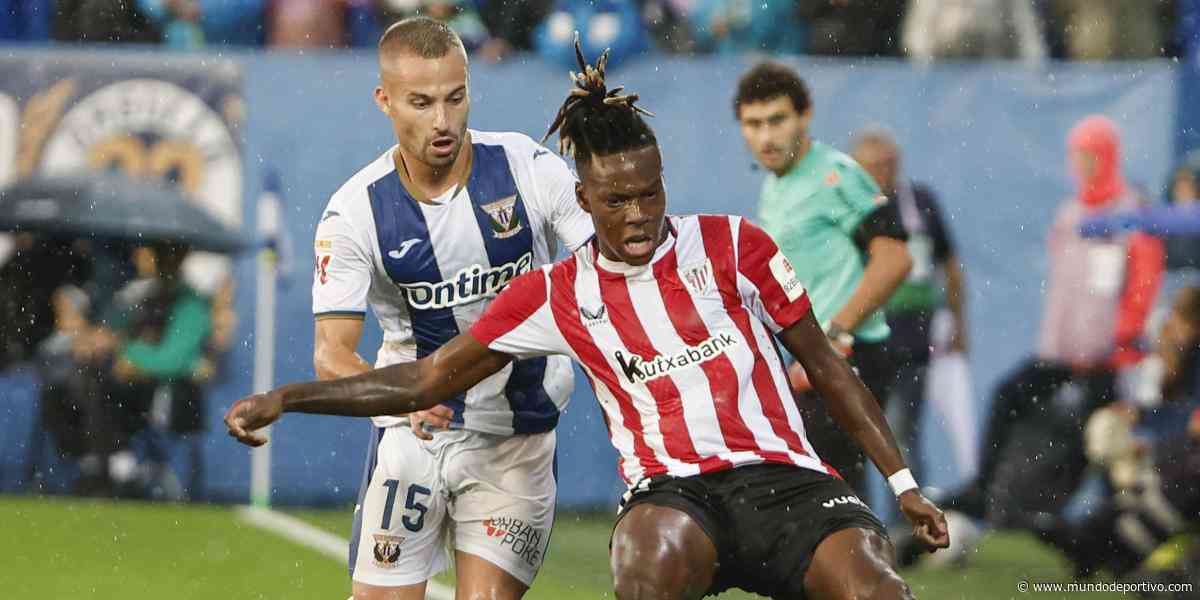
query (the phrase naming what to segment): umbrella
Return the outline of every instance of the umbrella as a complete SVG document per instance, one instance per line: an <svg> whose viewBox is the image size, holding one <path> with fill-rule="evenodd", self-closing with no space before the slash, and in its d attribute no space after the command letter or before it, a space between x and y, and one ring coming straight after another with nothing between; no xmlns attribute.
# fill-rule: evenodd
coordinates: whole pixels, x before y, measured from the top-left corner
<svg viewBox="0 0 1200 600"><path fill-rule="evenodd" d="M53 235L112 239L137 243L170 242L185 244L194 249L231 254L252 246L253 242L220 222L203 209L190 203L177 189L161 183L134 180L108 173L89 173L67 176L36 178L20 181L0 191L0 230L21 230Z"/></svg>

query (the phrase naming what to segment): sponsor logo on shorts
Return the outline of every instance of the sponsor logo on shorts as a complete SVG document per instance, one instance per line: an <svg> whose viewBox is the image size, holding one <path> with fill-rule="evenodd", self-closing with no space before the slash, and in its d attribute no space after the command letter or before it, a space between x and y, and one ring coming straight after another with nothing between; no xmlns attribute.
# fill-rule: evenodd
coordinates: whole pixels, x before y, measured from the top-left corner
<svg viewBox="0 0 1200 600"><path fill-rule="evenodd" d="M720 335L712 337L695 346L689 346L684 350L669 356L660 355L648 360L634 354L627 355L621 350L615 351L614 355L620 365L624 375L631 384L642 383L669 374L673 371L705 362L725 352L731 347L739 343L737 339L728 333L721 333Z"/></svg>
<svg viewBox="0 0 1200 600"><path fill-rule="evenodd" d="M373 552L375 565L380 568L385 569L394 568L401 554L401 547L406 538L405 537L380 534L374 534L373 537L375 541Z"/></svg>
<svg viewBox="0 0 1200 600"><path fill-rule="evenodd" d="M531 566L536 566L540 563L542 556L542 540L543 532L521 519L497 517L483 521L484 528L488 536L499 540L499 544L503 547L507 547L527 564Z"/></svg>
<svg viewBox="0 0 1200 600"><path fill-rule="evenodd" d="M852 495L839 496L841 497L834 498L822 503L823 508L833 508L838 505L855 504L867 509L867 505L857 497Z"/></svg>

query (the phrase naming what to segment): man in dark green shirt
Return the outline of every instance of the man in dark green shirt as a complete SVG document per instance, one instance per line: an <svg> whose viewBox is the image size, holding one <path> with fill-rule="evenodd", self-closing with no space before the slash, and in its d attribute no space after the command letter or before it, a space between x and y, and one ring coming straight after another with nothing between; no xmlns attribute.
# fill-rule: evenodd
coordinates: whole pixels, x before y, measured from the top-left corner
<svg viewBox="0 0 1200 600"><path fill-rule="evenodd" d="M860 376L879 401L884 401L895 376L883 344L890 332L880 308L904 280L911 267L905 233L891 204L870 176L851 157L807 135L813 109L806 85L792 69L769 61L753 68L740 79L734 106L744 139L760 165L770 172L763 185L758 212L760 224L775 239L809 293L817 319L832 340L848 353ZM809 392L797 397L810 438L818 454L831 465L861 494L864 490L864 456L847 435L836 428L821 401ZM799 392L807 380L797 364L790 371Z"/></svg>

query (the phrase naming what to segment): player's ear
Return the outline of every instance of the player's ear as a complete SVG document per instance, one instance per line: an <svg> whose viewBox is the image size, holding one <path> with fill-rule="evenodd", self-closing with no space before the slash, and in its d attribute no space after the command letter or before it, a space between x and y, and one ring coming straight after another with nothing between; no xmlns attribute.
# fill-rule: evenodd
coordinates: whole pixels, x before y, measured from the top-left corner
<svg viewBox="0 0 1200 600"><path fill-rule="evenodd" d="M590 207L585 194L584 188L581 182L576 181L575 186L576 201L580 208L586 213L591 214Z"/></svg>
<svg viewBox="0 0 1200 600"><path fill-rule="evenodd" d="M389 114L388 96L382 86L383 85L378 85L374 88L373 97L374 95L374 100L378 108L385 114Z"/></svg>

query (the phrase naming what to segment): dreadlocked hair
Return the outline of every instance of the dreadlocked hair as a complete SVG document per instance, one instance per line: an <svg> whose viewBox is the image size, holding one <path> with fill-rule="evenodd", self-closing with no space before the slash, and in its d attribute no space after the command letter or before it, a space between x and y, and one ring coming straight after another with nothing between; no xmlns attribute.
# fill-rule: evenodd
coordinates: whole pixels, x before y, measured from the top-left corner
<svg viewBox="0 0 1200 600"><path fill-rule="evenodd" d="M570 78L574 84L550 128L542 139L543 144L554 132L559 131L559 150L561 154L572 156L578 165L587 162L595 155L604 156L624 151L643 148L657 143L655 135L641 115L654 116L652 113L636 105L639 95L631 93L622 95L623 87L607 90L605 79L609 50L605 50L593 67L585 61L581 47L579 33L575 32L575 53L581 72L570 71Z"/></svg>

